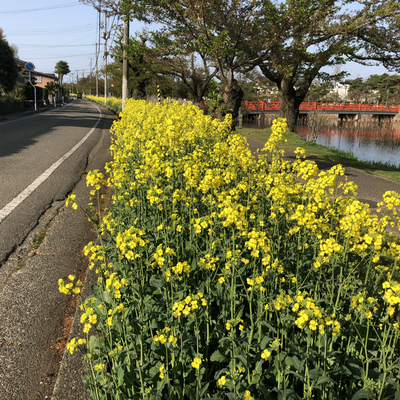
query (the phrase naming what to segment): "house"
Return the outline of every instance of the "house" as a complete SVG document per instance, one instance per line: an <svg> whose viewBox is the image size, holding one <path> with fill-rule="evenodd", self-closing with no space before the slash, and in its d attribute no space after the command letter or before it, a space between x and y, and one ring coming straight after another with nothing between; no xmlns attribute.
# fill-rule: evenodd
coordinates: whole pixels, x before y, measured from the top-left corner
<svg viewBox="0 0 400 400"><path fill-rule="evenodd" d="M49 74L36 71L33 71L31 74L32 78L34 78L34 82L35 86L43 88L45 88L47 83L51 82L55 83L56 80L58 80L57 76L54 74ZM29 79L29 75L25 68L26 61L20 60L21 59L16 59L16 63L20 66L21 70L20 76L19 76L17 80L18 82L27 83Z"/></svg>
<svg viewBox="0 0 400 400"><path fill-rule="evenodd" d="M35 86L43 88L45 88L47 83L51 82L55 83L54 82L59 79L53 74L47 74L35 71L32 72L32 77L36 78L35 79Z"/></svg>

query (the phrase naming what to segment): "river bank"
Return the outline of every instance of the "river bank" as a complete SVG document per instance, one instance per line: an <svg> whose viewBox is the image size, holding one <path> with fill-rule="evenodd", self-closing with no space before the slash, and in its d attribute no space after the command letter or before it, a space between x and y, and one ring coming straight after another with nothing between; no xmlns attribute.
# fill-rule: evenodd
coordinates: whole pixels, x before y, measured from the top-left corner
<svg viewBox="0 0 400 400"><path fill-rule="evenodd" d="M286 141L283 147L286 150L293 151L298 147L305 148L307 157L313 159L313 158L323 160L335 164L341 164L346 167L351 167L381 177L400 183L400 169L389 165L377 162L372 163L359 160L351 154L345 152L320 145L313 142L307 141L296 134L290 132L285 135ZM243 136L263 142L267 141L271 132L270 128L262 129L243 128L239 131Z"/></svg>

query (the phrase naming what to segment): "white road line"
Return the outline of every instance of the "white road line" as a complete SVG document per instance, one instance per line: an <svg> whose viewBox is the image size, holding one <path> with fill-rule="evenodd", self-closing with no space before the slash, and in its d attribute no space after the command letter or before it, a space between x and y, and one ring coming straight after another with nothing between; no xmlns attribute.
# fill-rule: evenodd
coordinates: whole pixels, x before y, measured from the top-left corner
<svg viewBox="0 0 400 400"><path fill-rule="evenodd" d="M35 190L66 160L85 142L94 131L98 125L101 119L102 115L101 110L94 104L98 110L100 114L98 120L88 133L70 150L65 154L36 179L18 195L12 200L4 207L0 211L0 223L19 205Z"/></svg>

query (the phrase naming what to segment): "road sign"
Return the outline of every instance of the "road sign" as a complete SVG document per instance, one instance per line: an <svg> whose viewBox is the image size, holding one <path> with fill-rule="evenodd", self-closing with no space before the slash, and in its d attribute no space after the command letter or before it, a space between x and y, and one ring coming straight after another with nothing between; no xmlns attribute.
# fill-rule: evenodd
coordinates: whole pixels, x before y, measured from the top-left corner
<svg viewBox="0 0 400 400"><path fill-rule="evenodd" d="M32 62L28 62L25 64L25 68L29 71L34 71L35 67L35 66Z"/></svg>
<svg viewBox="0 0 400 400"><path fill-rule="evenodd" d="M29 82L32 87L33 87L34 93L34 101L35 113L37 110L36 91L36 86L32 83L31 74L33 70L34 72L35 66L32 62L28 62L26 63L25 64L25 68L28 70L29 74Z"/></svg>

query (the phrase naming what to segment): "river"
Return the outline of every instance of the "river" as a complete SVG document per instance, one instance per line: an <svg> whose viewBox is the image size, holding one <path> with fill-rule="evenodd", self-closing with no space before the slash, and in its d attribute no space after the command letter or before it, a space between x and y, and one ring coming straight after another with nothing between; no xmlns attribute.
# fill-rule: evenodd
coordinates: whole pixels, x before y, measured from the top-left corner
<svg viewBox="0 0 400 400"><path fill-rule="evenodd" d="M394 122L388 119L380 121L372 119L368 119L357 121L352 120L340 122L336 119L322 117L319 121L313 120L299 120L296 130L297 134L305 139L330 148L334 148L352 154L358 159L364 161L381 163L400 168L400 122ZM256 122L248 121L243 120L243 128L266 128L270 126L271 121L266 121L262 125Z"/></svg>

